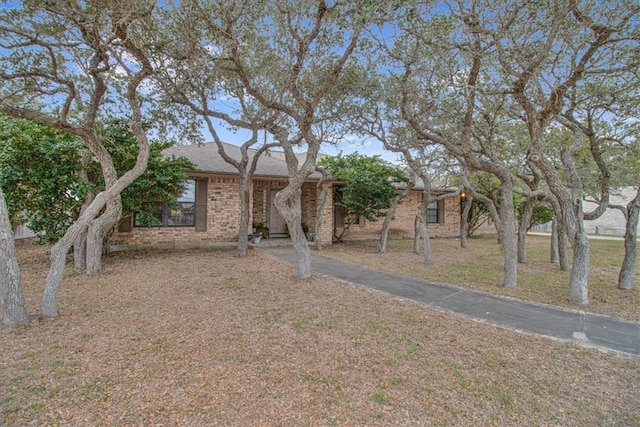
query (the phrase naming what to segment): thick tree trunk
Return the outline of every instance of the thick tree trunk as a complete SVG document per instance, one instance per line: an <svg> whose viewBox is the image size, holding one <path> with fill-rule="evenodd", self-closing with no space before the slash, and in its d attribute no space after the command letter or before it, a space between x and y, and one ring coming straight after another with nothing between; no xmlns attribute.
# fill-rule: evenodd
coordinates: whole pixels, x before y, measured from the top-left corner
<svg viewBox="0 0 640 427"><path fill-rule="evenodd" d="M139 142L139 151L135 166L118 179L116 183L103 192L99 193L85 211L67 230L61 239L51 247L49 272L46 280L41 307L42 315L46 317L54 317L58 315L58 305L57 296L65 265L66 256L70 248L79 236L88 229L89 224L111 199L119 195L121 191L143 173L147 165L149 153L149 148L146 136L140 126L134 126L134 132Z"/></svg>
<svg viewBox="0 0 640 427"><path fill-rule="evenodd" d="M87 232L85 231L77 238L73 245L74 267L82 270L86 270L87 242ZM81 160L82 169L78 173L79 177L88 184L89 180L88 174L86 169L93 159L93 157L90 151L85 149L83 152ZM95 195L91 193L86 194L80 209L79 215L82 215L94 199Z"/></svg>
<svg viewBox="0 0 640 427"><path fill-rule="evenodd" d="M518 244L517 248L518 252L518 262L524 264L528 263L526 247L527 232L530 224L533 213L534 207L536 203L536 198L530 198L526 201L520 220L518 230Z"/></svg>
<svg viewBox="0 0 640 427"><path fill-rule="evenodd" d="M502 245L504 252L504 279L503 283L504 287L513 289L517 287L517 259L516 236L516 217L513 202L513 197L512 188L503 188L502 197L503 198L500 209L500 213L502 229L501 236Z"/></svg>
<svg viewBox="0 0 640 427"><path fill-rule="evenodd" d="M316 212L316 216L314 236L314 246L315 250L320 251L322 246L322 228L323 220L322 222L324 207L326 203L327 195L327 191L326 186L323 185L323 180L320 181L318 192L319 192L318 199L318 204Z"/></svg>
<svg viewBox="0 0 640 427"><path fill-rule="evenodd" d="M29 320L22 287L19 267L17 262L13 232L9 217L8 211L2 190L0 188L0 310L2 313L2 324L6 326L10 326L18 324L26 324Z"/></svg>
<svg viewBox="0 0 640 427"><path fill-rule="evenodd" d="M248 242L250 211L250 176L245 173L241 173L240 178L239 192L241 207L240 211L239 234L237 250L237 256L241 258L247 257L248 253Z"/></svg>
<svg viewBox="0 0 640 427"><path fill-rule="evenodd" d="M426 221L420 221L420 229L423 241L423 261L425 265L429 265L433 263L432 252L430 242L430 238Z"/></svg>
<svg viewBox="0 0 640 427"><path fill-rule="evenodd" d="M297 258L297 262L298 272L297 277L300 279L307 279L311 278L311 255L306 236L302 228L301 221L301 190L297 189L292 192L288 198L285 198L285 194L282 189L275 197L275 204L281 216L285 219Z"/></svg>
<svg viewBox="0 0 640 427"><path fill-rule="evenodd" d="M89 218L83 218L77 221L70 227L62 238L51 247L50 258L50 269L46 280L41 307L42 315L46 317L56 317L58 314L58 303L57 296L65 265L66 256L72 244L78 237L88 226Z"/></svg>
<svg viewBox="0 0 640 427"><path fill-rule="evenodd" d="M559 244L558 223L556 218L554 215L552 222L552 227L550 245L550 262L554 264L559 264Z"/></svg>
<svg viewBox="0 0 640 427"><path fill-rule="evenodd" d="M107 204L106 210L100 216L89 223L87 234L86 259L86 274L89 276L95 276L100 274L102 266L102 256L104 251L105 239L118 223L122 213L122 204L119 194Z"/></svg>
<svg viewBox="0 0 640 427"><path fill-rule="evenodd" d="M558 224L558 242L560 270L563 271L569 271L571 267L569 260L569 241L566 229Z"/></svg>
<svg viewBox="0 0 640 427"><path fill-rule="evenodd" d="M622 290L631 290L634 285L635 272L637 248L637 229L639 220L640 206L640 189L635 199L630 202L627 206L627 219L624 239L625 253L618 280L618 288Z"/></svg>
<svg viewBox="0 0 640 427"><path fill-rule="evenodd" d="M473 197L469 194L467 196L463 210L461 214L460 223L460 236L461 248L468 248L468 243L467 239L469 234L469 222L468 220L470 211L471 211L473 201Z"/></svg>
<svg viewBox="0 0 640 427"><path fill-rule="evenodd" d="M73 247L74 267L78 269L86 270L87 266L87 241L88 235L87 231L83 231L73 243Z"/></svg>
<svg viewBox="0 0 640 427"><path fill-rule="evenodd" d="M588 283L590 255L589 245L587 235L580 221L576 234L573 246L573 250L574 256L571 271L569 297L571 302L581 305L589 305L588 290Z"/></svg>

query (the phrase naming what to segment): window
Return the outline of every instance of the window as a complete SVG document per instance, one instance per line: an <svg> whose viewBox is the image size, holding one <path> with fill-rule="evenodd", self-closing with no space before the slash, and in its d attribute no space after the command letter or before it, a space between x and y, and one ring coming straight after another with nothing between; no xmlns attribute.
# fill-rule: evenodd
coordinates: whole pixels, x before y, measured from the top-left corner
<svg viewBox="0 0 640 427"><path fill-rule="evenodd" d="M435 201L429 204L427 208L427 223L430 224L435 224L439 223L439 216L438 203L439 202Z"/></svg>
<svg viewBox="0 0 640 427"><path fill-rule="evenodd" d="M196 180L186 180L184 187L184 192L176 201L175 208L164 202L155 202L155 212L152 220L150 224L145 224L136 216L134 223L135 226L175 227L186 226L195 226L195 204Z"/></svg>

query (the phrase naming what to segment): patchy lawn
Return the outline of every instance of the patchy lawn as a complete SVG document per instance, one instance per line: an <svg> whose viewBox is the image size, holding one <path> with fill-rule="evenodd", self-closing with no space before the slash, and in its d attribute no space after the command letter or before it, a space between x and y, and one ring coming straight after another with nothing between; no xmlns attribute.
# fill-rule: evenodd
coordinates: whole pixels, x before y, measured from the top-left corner
<svg viewBox="0 0 640 427"><path fill-rule="evenodd" d="M516 333L461 318L325 278L296 282L293 269L255 250L247 259L234 258L235 251L187 250L118 253L106 259L103 274L93 279L68 269L60 293L60 316L54 320L34 320L29 327L0 329L0 425L470 425L640 425L640 362L573 345ZM30 312L36 313L47 265L44 249L21 244L18 249Z"/></svg>
<svg viewBox="0 0 640 427"><path fill-rule="evenodd" d="M568 291L570 272L562 272L558 266L549 262L549 238L544 236L529 236L527 240L529 264L518 266L518 288L513 290L502 287L504 258L494 236L484 236L468 240L468 248L461 249L459 239L431 239L433 265L424 265L422 255L412 253L413 240L389 240L386 254L379 254L377 241L352 241L323 248L322 255L331 257L371 268L434 282L445 283L526 300L623 318L640 321L640 261L639 257L634 289L629 291L617 290L617 280L624 253L624 242L612 240L590 240L591 256L591 269L589 281L590 305L585 307L576 306L568 301Z"/></svg>

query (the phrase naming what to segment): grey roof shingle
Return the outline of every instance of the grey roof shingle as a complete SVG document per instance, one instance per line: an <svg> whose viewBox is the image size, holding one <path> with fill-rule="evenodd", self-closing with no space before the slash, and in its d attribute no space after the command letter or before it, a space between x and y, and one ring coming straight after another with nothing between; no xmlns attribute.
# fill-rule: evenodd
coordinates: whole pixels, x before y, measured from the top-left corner
<svg viewBox="0 0 640 427"><path fill-rule="evenodd" d="M237 174L238 172L236 168L225 161L219 153L217 145L210 141L209 143L188 145L177 145L166 149L162 152L166 156L183 156L190 160L195 166L197 170L210 173L227 174ZM277 151L272 151L263 154L260 158L255 172L253 177L263 177L288 178L288 172L283 152ZM224 144L225 152L231 157L238 160L241 160L241 152L239 147L231 144ZM313 179L318 179L321 174L315 173L309 177ZM249 154L250 158L255 154L256 150L249 150ZM299 156L299 160L304 160L304 155Z"/></svg>
<svg viewBox="0 0 640 427"><path fill-rule="evenodd" d="M197 171L216 174L238 174L237 169L225 161L219 153L217 145L213 142L203 144L177 145L166 149L162 152L166 156L187 157L195 166ZM283 151L271 150L261 156L253 176L257 178L288 178L288 172ZM226 153L234 159L241 160L240 147L224 143L224 148ZM449 187L440 182L433 182L432 192L446 192L455 191L458 187ZM316 171L307 178L317 181L322 175ZM297 153L299 164L302 164L306 157L305 153ZM423 186L422 180L418 179L414 190L421 190ZM328 155L319 153L318 160ZM249 156L255 154L256 150L249 150ZM402 183L398 188L405 188Z"/></svg>

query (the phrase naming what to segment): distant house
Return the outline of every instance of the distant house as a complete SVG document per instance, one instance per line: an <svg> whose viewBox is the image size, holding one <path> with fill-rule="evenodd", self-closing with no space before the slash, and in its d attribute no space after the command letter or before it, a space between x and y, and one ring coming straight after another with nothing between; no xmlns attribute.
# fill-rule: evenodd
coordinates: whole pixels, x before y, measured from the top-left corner
<svg viewBox="0 0 640 427"><path fill-rule="evenodd" d="M621 210L608 208L598 219L585 221L585 229L587 233L591 234L624 235L626 227L626 220ZM610 204L626 206L636 195L636 189L632 187L624 187L615 194L610 197ZM585 202L584 207L585 213L595 209L596 203Z"/></svg>
<svg viewBox="0 0 640 427"><path fill-rule="evenodd" d="M171 209L167 204L158 202L156 209L156 224L150 227L138 224L135 217L128 217L123 220L111 241L113 245L178 247L183 246L204 246L219 243L236 241L238 237L240 208L238 172L221 158L214 142L200 145L175 146L166 150L165 155L185 156L196 166L196 170L190 171L184 194L178 200L179 209ZM274 206L274 195L287 185L287 167L281 152L271 152L263 155L253 176L251 190L251 223L260 223L268 227L272 238L286 235L286 224ZM433 204L429 207L428 218L431 237L457 236L459 232L460 216L460 197L454 197ZM413 237L414 219L423 194L418 187L397 209L390 231L390 238ZM341 183L327 180L323 185L327 191L327 202L324 208L321 235L324 244L331 244L333 236L339 234L345 222L341 209L333 203L333 192ZM302 189L302 221L308 225L310 234L314 233L316 210L319 193L317 186L321 176L318 172L308 177ZM362 218L352 226L347 239L378 238L383 221L370 222ZM227 144L226 149L231 156L240 157L240 148ZM456 190L450 189L433 190L437 193Z"/></svg>
<svg viewBox="0 0 640 427"><path fill-rule="evenodd" d="M584 220L585 231L589 234L598 234L624 236L626 227L626 221L622 212L617 209L608 208L600 217L594 220ZM610 197L610 204L626 206L628 202L634 198L636 193L636 189L632 187L624 187L615 194ZM545 232L551 232L551 222L532 227L534 231ZM596 208L596 203L585 201L583 205L585 212L590 212Z"/></svg>

